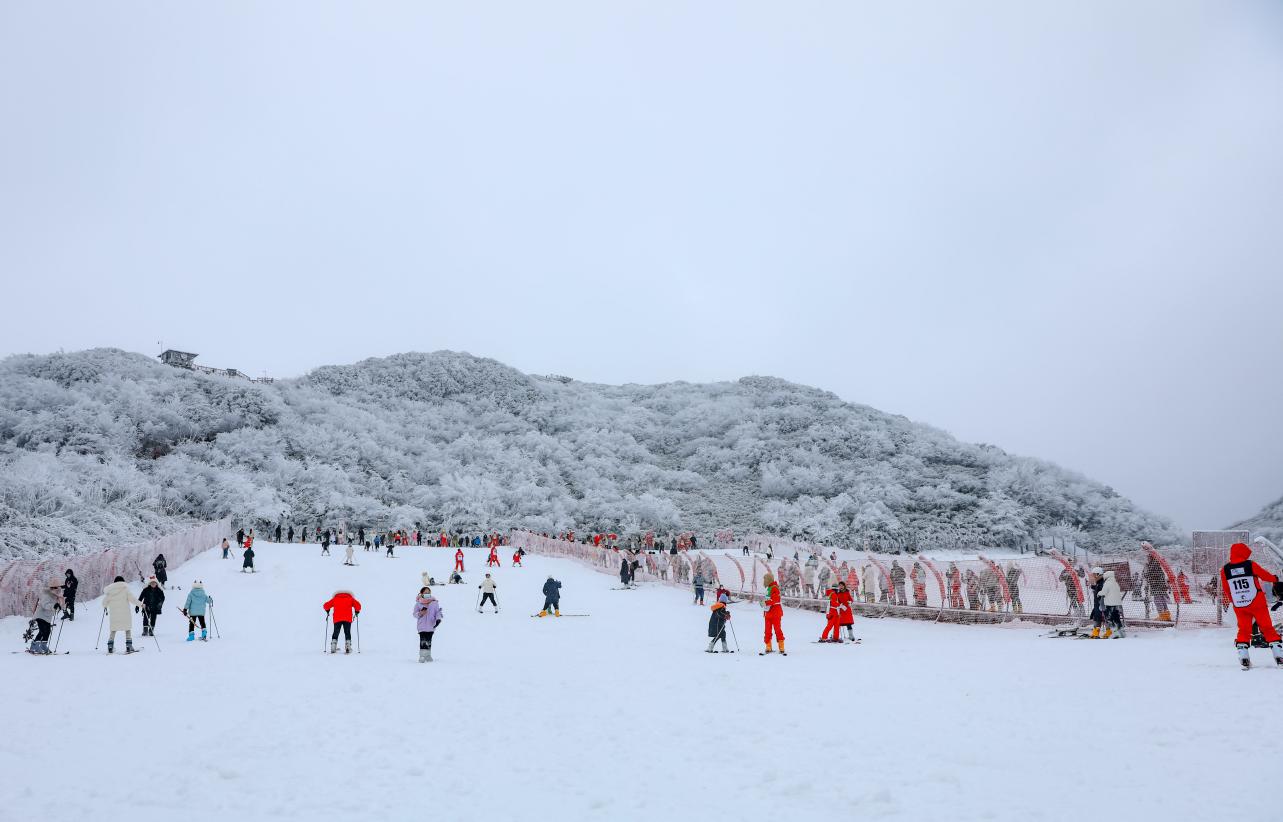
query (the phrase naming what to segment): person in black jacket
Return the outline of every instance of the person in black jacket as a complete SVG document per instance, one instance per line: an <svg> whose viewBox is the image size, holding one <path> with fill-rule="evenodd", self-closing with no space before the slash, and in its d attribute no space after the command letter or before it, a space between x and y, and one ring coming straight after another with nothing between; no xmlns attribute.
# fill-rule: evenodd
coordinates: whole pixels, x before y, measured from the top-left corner
<svg viewBox="0 0 1283 822"><path fill-rule="evenodd" d="M541 611L538 616L543 617L548 615L551 610L554 616L560 616L559 609L559 600L561 583L549 575L543 586L542 591L545 596L545 602Z"/></svg>
<svg viewBox="0 0 1283 822"><path fill-rule="evenodd" d="M239 546L243 545L245 537L245 533L243 528L238 530L237 535L237 545Z"/></svg>
<svg viewBox="0 0 1283 822"><path fill-rule="evenodd" d="M243 555L243 564L242 573L254 573L254 559L255 553L251 545L247 543L244 548Z"/></svg>
<svg viewBox="0 0 1283 822"><path fill-rule="evenodd" d="M278 524L275 529L275 542L280 543L282 534L282 529L280 524Z"/></svg>
<svg viewBox="0 0 1283 822"><path fill-rule="evenodd" d="M65 604L62 618L74 621L74 606L75 598L78 587L78 580L72 569L67 569L65 573L65 581L62 587Z"/></svg>
<svg viewBox="0 0 1283 822"><path fill-rule="evenodd" d="M164 591L160 584L158 577L153 576L148 581L139 596L141 603L143 622L143 636L154 636L154 630L156 618L161 612L165 596Z"/></svg>
<svg viewBox="0 0 1283 822"><path fill-rule="evenodd" d="M167 562L162 554L158 554L157 558L153 561L153 567L155 572L155 576L161 586L165 586L167 582Z"/></svg>

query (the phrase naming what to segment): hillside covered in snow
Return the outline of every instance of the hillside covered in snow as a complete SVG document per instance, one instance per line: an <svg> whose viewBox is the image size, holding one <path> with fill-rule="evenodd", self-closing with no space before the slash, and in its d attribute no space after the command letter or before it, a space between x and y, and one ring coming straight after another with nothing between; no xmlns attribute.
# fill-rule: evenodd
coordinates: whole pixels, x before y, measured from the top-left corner
<svg viewBox="0 0 1283 822"><path fill-rule="evenodd" d="M264 385L168 367L140 354L99 348L70 354L13 356L0 363L0 547L7 556L90 549L162 533L190 520L231 516L246 522L470 529L489 528L656 530L762 529L826 542L914 549L1026 542L1052 528L1094 547L1144 538L1165 544L1182 538L1170 522L1139 509L1105 485L1037 459L1015 457L991 446L966 444L937 429L842 400L827 392L764 376L719 383L608 386L527 375L494 361L454 352L412 353L317 369L301 378Z"/></svg>
<svg viewBox="0 0 1283 822"><path fill-rule="evenodd" d="M1249 518L1236 523L1229 528L1236 529L1246 529L1252 531L1256 535L1264 536L1276 544L1283 545L1283 497L1264 507L1261 511Z"/></svg>

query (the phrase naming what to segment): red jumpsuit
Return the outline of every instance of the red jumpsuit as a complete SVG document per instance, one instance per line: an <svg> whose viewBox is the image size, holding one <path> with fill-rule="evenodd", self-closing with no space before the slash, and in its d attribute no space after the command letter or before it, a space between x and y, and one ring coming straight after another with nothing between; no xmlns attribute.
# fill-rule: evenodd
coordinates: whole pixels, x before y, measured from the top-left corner
<svg viewBox="0 0 1283 822"><path fill-rule="evenodd" d="M512 562L513 567L521 567L521 553L513 553Z"/></svg>
<svg viewBox="0 0 1283 822"><path fill-rule="evenodd" d="M820 641L828 641L831 632L834 641L840 640L840 627L842 595L836 588L830 588L825 593L829 600L829 605L826 615L826 624ZM767 639L769 645L769 633Z"/></svg>
<svg viewBox="0 0 1283 822"><path fill-rule="evenodd" d="M771 649L772 637L772 632L778 641L782 651L785 638L781 627L782 613L781 595L778 584L772 581L768 588L766 596L763 603L764 607L764 639L767 649Z"/></svg>
<svg viewBox="0 0 1283 822"><path fill-rule="evenodd" d="M839 615L839 626L853 626L854 620L852 605L853 597L849 590L839 591L840 604Z"/></svg>
<svg viewBox="0 0 1283 822"><path fill-rule="evenodd" d="M454 570L459 571L464 571L464 554L462 550L458 549L455 555L455 563Z"/></svg>
<svg viewBox="0 0 1283 822"><path fill-rule="evenodd" d="M492 548L486 563L488 567L492 565L495 566L499 566L500 564L496 548Z"/></svg>
<svg viewBox="0 0 1283 822"><path fill-rule="evenodd" d="M1236 641L1240 646L1251 642L1253 621L1258 625L1266 642L1273 643L1280 641L1279 633L1274 629L1266 599L1260 585L1261 581L1272 583L1279 580L1251 560L1251 549L1243 543L1237 543L1231 546L1230 563L1223 566L1221 574L1222 592L1224 600L1233 604L1238 626Z"/></svg>

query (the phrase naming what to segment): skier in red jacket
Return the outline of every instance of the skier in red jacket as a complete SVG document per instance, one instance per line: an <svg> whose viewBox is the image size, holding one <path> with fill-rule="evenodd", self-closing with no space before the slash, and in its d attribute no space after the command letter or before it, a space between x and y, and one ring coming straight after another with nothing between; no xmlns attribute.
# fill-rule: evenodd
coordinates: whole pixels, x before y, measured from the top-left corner
<svg viewBox="0 0 1283 822"><path fill-rule="evenodd" d="M464 571L464 553L461 548L456 550L455 557L455 562L454 571Z"/></svg>
<svg viewBox="0 0 1283 822"><path fill-rule="evenodd" d="M487 567L493 566L498 567L500 566L500 561L498 555L497 548L492 546L486 563Z"/></svg>
<svg viewBox="0 0 1283 822"><path fill-rule="evenodd" d="M1225 601L1233 604L1238 625L1236 644L1241 664L1245 670L1251 667L1249 653L1253 622L1258 626L1265 641L1269 643L1277 665L1283 666L1283 643L1273 625L1261 582L1277 583L1279 579L1251 560L1251 549L1244 543L1236 543L1231 546L1229 563L1223 566L1221 574L1222 595Z"/></svg>
<svg viewBox="0 0 1283 822"><path fill-rule="evenodd" d="M323 607L328 616L332 614L334 626L330 649L330 653L337 653L337 646L340 630L345 634L345 653L351 653L351 627L353 619L360 616L361 604L349 591L341 590L336 592L331 599L324 603Z"/></svg>
<svg viewBox="0 0 1283 822"><path fill-rule="evenodd" d="M839 614L839 626L846 629L847 637L850 641L855 641L854 630L854 618L852 605L853 597L845 582L840 582L838 588L840 601ZM835 632L835 636L840 643L840 632Z"/></svg>
<svg viewBox="0 0 1283 822"><path fill-rule="evenodd" d="M523 567L521 562L522 558L522 553L519 548L519 550L513 553L512 560L512 567Z"/></svg>
<svg viewBox="0 0 1283 822"><path fill-rule="evenodd" d="M824 592L830 602L826 614L826 624L820 640L821 643L834 642L841 642L840 633L840 617L842 600L840 590L835 585Z"/></svg>
<svg viewBox="0 0 1283 822"><path fill-rule="evenodd" d="M780 589L772 573L767 572L763 578L766 594L763 600L764 622L764 635L765 649L761 655L774 653L772 646L772 632L778 641L780 654L786 655L781 622L782 618L782 606Z"/></svg>

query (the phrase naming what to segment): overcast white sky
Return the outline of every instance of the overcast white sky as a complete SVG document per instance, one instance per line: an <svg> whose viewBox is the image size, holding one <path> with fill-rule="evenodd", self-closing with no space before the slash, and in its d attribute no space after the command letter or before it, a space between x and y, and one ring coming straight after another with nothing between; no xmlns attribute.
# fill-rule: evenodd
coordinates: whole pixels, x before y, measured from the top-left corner
<svg viewBox="0 0 1283 822"><path fill-rule="evenodd" d="M1085 472L1188 527L1221 527L1283 494L1283 2L598 2L578 3L0 3L0 267L5 305L0 354L114 346L155 355L158 344L199 352L204 363L278 375L407 350L464 349L530 371L604 382L703 381L769 373Z"/></svg>

